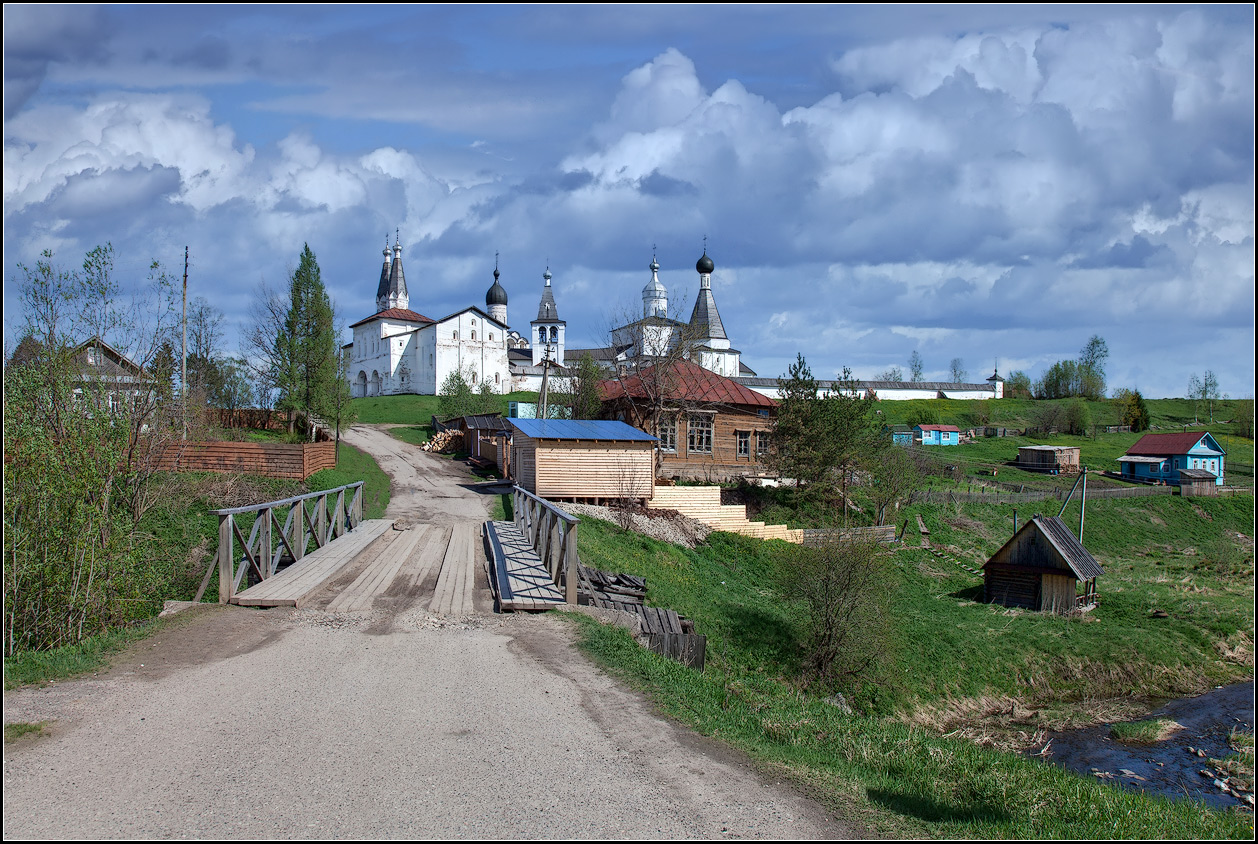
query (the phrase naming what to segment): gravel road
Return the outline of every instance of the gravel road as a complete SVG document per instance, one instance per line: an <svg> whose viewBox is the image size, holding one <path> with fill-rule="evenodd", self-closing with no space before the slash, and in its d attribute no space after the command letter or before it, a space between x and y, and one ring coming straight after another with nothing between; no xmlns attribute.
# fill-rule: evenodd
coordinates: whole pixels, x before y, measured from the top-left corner
<svg viewBox="0 0 1258 844"><path fill-rule="evenodd" d="M867 835L830 817L819 805L752 771L738 754L655 715L647 701L598 672L572 645L570 626L552 616L479 614L459 621L431 615L415 606L390 606L367 613L206 606L181 613L158 633L134 646L107 673L4 694L5 722L49 722L44 734L4 743L3 833L5 838L827 838ZM380 462L398 478L389 515L461 519L486 506L457 465L391 440L392 462ZM372 434L355 431L375 454Z"/></svg>

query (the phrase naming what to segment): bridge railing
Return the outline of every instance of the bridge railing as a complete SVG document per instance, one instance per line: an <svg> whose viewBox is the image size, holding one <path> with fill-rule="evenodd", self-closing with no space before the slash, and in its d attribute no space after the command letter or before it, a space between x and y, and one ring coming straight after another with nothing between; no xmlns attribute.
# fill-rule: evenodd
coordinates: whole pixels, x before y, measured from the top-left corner
<svg viewBox="0 0 1258 844"><path fill-rule="evenodd" d="M295 563L304 557L312 540L316 550L358 526L362 519L362 481L335 488L243 507L212 510L219 518L217 551L207 570L194 600L199 603L216 568L219 575L219 603L227 603L238 591L250 571L260 582L274 575L285 556ZM249 515L254 517L248 537L242 532L241 523L248 521ZM242 553L238 556L235 550L238 541Z"/></svg>
<svg viewBox="0 0 1258 844"><path fill-rule="evenodd" d="M545 500L515 485L512 494L514 524L528 539L550 574L553 583L563 589L565 603L577 604L578 580L577 532L579 520Z"/></svg>

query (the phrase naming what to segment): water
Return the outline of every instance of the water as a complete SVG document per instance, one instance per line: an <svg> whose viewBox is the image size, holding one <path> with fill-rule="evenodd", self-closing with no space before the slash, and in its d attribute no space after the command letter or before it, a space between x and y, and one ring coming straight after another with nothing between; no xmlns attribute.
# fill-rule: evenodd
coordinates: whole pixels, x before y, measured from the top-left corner
<svg viewBox="0 0 1258 844"><path fill-rule="evenodd" d="M1227 743L1233 729L1253 731L1254 721L1254 686L1246 682L1218 688L1197 697L1173 700L1140 720L1167 718L1182 724L1185 729L1154 745L1123 744L1109 736L1110 724L1050 734L1051 742L1049 762L1087 776L1100 776L1101 781L1171 797L1191 797L1217 808L1245 805L1240 799L1214 785L1217 775L1208 763L1208 758L1221 759L1234 752ZM1205 758L1189 751L1189 747L1206 751Z"/></svg>

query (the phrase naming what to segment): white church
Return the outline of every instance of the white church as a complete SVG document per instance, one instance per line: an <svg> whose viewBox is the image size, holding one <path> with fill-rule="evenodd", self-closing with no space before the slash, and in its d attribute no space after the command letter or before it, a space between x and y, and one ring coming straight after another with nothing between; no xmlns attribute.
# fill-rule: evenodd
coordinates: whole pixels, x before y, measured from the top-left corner
<svg viewBox="0 0 1258 844"><path fill-rule="evenodd" d="M539 391L545 371L552 377L566 375L566 366L588 353L609 374L638 359L662 356L682 342L688 346L687 358L705 369L733 379L755 391L777 399L777 378L761 378L741 360L741 352L733 348L718 311L711 285L715 265L705 250L695 265L700 285L688 323L668 317L668 292L658 278L660 266L653 255L650 265L651 277L642 291L643 317L611 331L611 346L582 349L567 349L567 323L560 318L548 267L543 274L543 286L537 313L526 333L511 328L507 316L508 297L496 265L493 284L485 295L485 309L473 305L436 320L411 310L402 264L402 248L396 240L391 248L386 244L376 297L377 313L352 325L353 340L341 349L348 359L353 397L405 394L435 395L451 373L461 371L475 391L488 384L492 392ZM881 399L940 398L1001 398L1004 382L995 371L986 383L966 384L944 383L856 382L857 388ZM819 381L823 390L837 389L839 385Z"/></svg>

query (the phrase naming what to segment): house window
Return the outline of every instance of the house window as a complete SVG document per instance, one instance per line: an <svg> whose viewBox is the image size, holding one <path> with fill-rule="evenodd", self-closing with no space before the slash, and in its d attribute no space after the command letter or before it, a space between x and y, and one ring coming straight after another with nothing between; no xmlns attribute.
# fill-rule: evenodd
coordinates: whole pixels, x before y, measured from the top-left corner
<svg viewBox="0 0 1258 844"><path fill-rule="evenodd" d="M764 431L756 431L756 453L757 457L764 457L768 451L768 433Z"/></svg>
<svg viewBox="0 0 1258 844"><path fill-rule="evenodd" d="M689 416L688 421L688 449L690 453L712 454L712 441L713 421L711 417L705 416Z"/></svg>
<svg viewBox="0 0 1258 844"><path fill-rule="evenodd" d="M93 347L89 347L87 350L87 363L90 365L96 365L97 361L96 349Z"/></svg>
<svg viewBox="0 0 1258 844"><path fill-rule="evenodd" d="M737 443L737 456L740 458L750 458L750 432L744 431L736 431Z"/></svg>
<svg viewBox="0 0 1258 844"><path fill-rule="evenodd" d="M657 426L657 435L660 441L659 447L662 452L671 453L676 453L677 449L677 420L671 416L667 418L661 418Z"/></svg>

